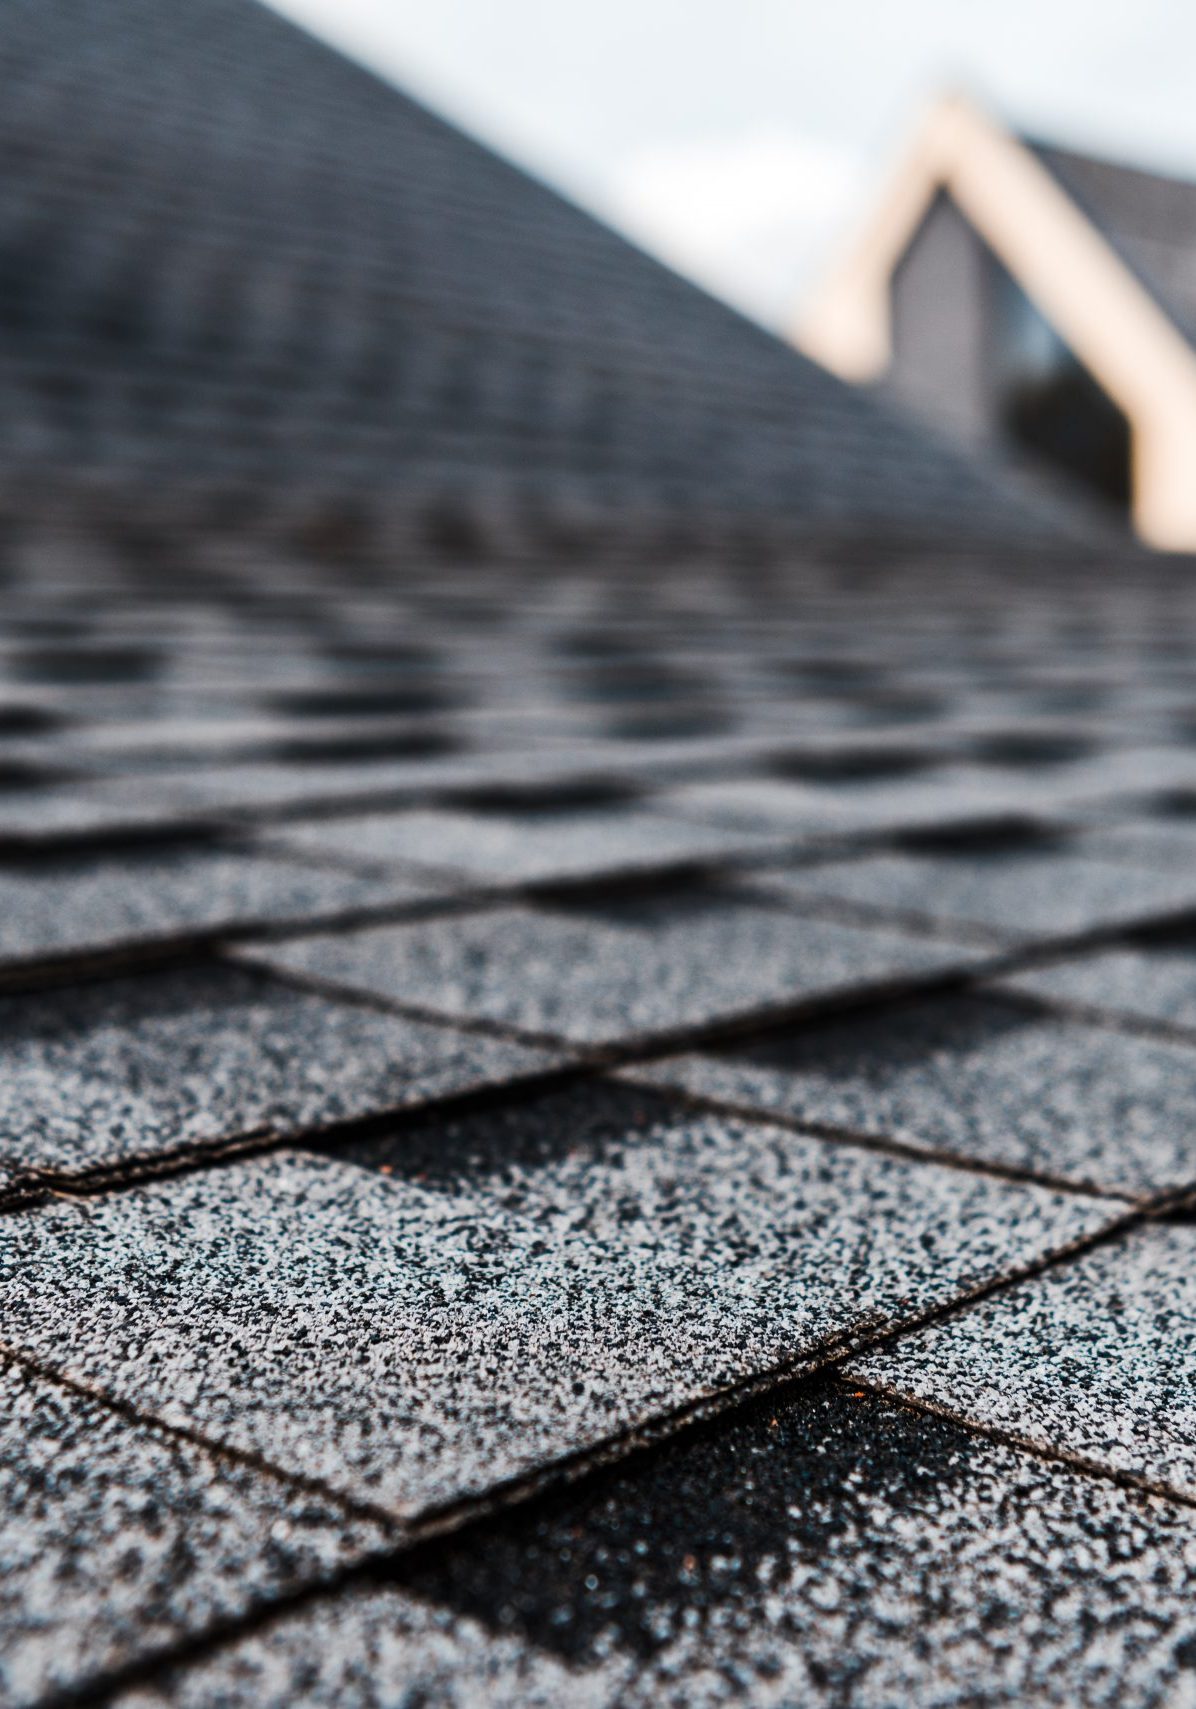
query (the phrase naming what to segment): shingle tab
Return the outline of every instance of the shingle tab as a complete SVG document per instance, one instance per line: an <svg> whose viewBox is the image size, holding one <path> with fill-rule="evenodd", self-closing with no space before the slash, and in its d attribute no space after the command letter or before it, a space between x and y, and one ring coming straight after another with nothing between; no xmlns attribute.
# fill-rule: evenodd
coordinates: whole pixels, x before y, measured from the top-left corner
<svg viewBox="0 0 1196 1709"><path fill-rule="evenodd" d="M994 981L994 988L1024 993L1035 998L1196 1030L1196 945L1179 940L1171 944L1153 944L1148 948L1116 948L1042 966L1029 967Z"/></svg>
<svg viewBox="0 0 1196 1709"><path fill-rule="evenodd" d="M992 854L884 855L798 868L759 880L808 905L821 899L854 905L881 915L917 916L950 932L977 929L1008 941L1044 939L1132 924L1154 916L1196 909L1196 879L1186 872L1135 868L1060 852L1003 850Z"/></svg>
<svg viewBox="0 0 1196 1709"><path fill-rule="evenodd" d="M0 1220L0 1301L8 1344L147 1412L374 1502L408 1521L590 1449L780 1367L799 1366L1067 1247L1118 1220L1110 1204L831 1146L761 1125L684 1113L656 1094L592 1087L358 1146L351 1154L372 1167L284 1152L80 1203L54 1203Z"/></svg>
<svg viewBox="0 0 1196 1709"><path fill-rule="evenodd" d="M83 1395L0 1356L0 1619L4 1633L0 1688L5 1704L28 1705L85 1683L223 1619L239 1616L384 1546L388 1535L382 1523L347 1515L334 1501L219 1456L149 1424L132 1422L93 1397Z"/></svg>
<svg viewBox="0 0 1196 1709"><path fill-rule="evenodd" d="M264 1126L284 1136L541 1073L557 1060L545 1052L378 1012L356 1004L336 1003L239 969L220 967L85 985L52 994L0 998L0 1161L10 1182L85 1177L161 1163L165 1157L244 1136Z"/></svg>
<svg viewBox="0 0 1196 1709"><path fill-rule="evenodd" d="M1191 1330L1196 1317L1196 1227L1153 1224L1058 1266L933 1326L850 1363L848 1371L893 1393L908 1395L1053 1452L1062 1451L1196 1500L1196 1355Z"/></svg>
<svg viewBox="0 0 1196 1709"><path fill-rule="evenodd" d="M78 857L0 865L0 973L10 972L21 965L140 949L157 944L213 938L231 931L349 915L362 909L425 899L430 889L415 882L332 871L268 856L198 849L110 856L100 863Z"/></svg>
<svg viewBox="0 0 1196 1709"><path fill-rule="evenodd" d="M443 869L479 882L524 883L608 876L676 865L714 863L785 846L784 836L685 824L643 808L604 803L596 808L517 813L414 810L400 813L360 815L286 827L272 838L275 847L329 854L370 865Z"/></svg>
<svg viewBox="0 0 1196 1709"><path fill-rule="evenodd" d="M1113 1193L1145 1197L1196 1184L1196 1139L1190 1117L1196 1093L1196 1049L1046 1015L991 995L957 995L901 1005L889 1013L831 1022L713 1051L665 1059L629 1071L637 1079L852 1133L895 1140L904 1146L1046 1176Z"/></svg>
<svg viewBox="0 0 1196 1709"><path fill-rule="evenodd" d="M478 1528L390 1586L325 1599L119 1701L120 1709L194 1708L223 1700L287 1709L293 1701L376 1709L410 1699L466 1709L481 1701L508 1706L579 1704L585 1709L731 1709L731 1705L933 1705L937 1708L1156 1709L1188 1700L1196 1552L1190 1508L1117 1488L971 1434L952 1422L825 1388L759 1409L713 1438L702 1434L603 1480Z"/></svg>
<svg viewBox="0 0 1196 1709"><path fill-rule="evenodd" d="M810 841L957 825L1015 817L1046 817L1045 803L1036 779L1027 774L1019 780L995 779L978 768L942 767L912 774L860 781L829 778L821 784L772 777L723 779L682 784L660 797L659 808L704 823L783 831Z"/></svg>
<svg viewBox="0 0 1196 1709"><path fill-rule="evenodd" d="M743 892L709 890L651 899L617 900L553 912L511 907L449 920L298 939L245 952L255 962L319 979L331 986L417 1005L451 1017L480 1018L592 1046L668 1034L773 1006L812 1004L933 975L984 959L976 948L808 918Z"/></svg>
<svg viewBox="0 0 1196 1709"><path fill-rule="evenodd" d="M1196 823L1190 817L1137 818L1091 830L1083 836L1083 847L1104 859L1128 861L1140 866L1156 865L1174 868L1191 867L1196 857Z"/></svg>

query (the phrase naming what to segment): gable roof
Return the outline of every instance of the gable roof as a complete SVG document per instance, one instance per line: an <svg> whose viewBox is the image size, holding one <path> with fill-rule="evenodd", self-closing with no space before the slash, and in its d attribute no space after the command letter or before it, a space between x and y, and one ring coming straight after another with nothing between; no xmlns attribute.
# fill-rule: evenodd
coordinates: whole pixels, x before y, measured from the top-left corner
<svg viewBox="0 0 1196 1709"><path fill-rule="evenodd" d="M1011 501L998 480L862 400L776 339L681 279L587 215L399 93L249 0L194 0L164 9L157 0L24 0L5 8L0 49L6 97L0 119L0 457L25 469L78 467L180 485L498 493L564 497L620 512L718 510L904 530L1049 527L1048 507Z"/></svg>
<svg viewBox="0 0 1196 1709"><path fill-rule="evenodd" d="M1057 176L1052 155L1013 136L963 98L951 96L938 103L925 118L856 243L803 310L795 335L800 346L843 376L860 382L880 376L890 359L890 285L893 274L936 196L946 193L1126 415L1134 437L1134 519L1143 536L1158 546L1188 549L1196 543L1196 483L1190 478L1196 453L1196 349L1160 294L1152 290L1138 266L1152 244L1174 272L1181 271L1158 235L1163 222L1156 218L1147 237L1128 232L1113 236L1069 189L1065 175L1080 176L1071 157ZM1098 169L1086 174L1089 192L1103 184L1108 207L1128 205L1125 183Z"/></svg>
<svg viewBox="0 0 1196 1709"><path fill-rule="evenodd" d="M1196 181L1112 162L1026 137L1026 145L1092 221L1191 341L1196 339Z"/></svg>

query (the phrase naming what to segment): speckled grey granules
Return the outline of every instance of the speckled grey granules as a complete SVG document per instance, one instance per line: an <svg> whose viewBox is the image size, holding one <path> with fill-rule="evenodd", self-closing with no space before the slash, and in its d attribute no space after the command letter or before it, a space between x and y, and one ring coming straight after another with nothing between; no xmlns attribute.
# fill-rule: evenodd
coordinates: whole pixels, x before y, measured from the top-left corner
<svg viewBox="0 0 1196 1709"><path fill-rule="evenodd" d="M784 846L784 837L694 825L640 808L607 803L596 807L535 813L426 810L358 815L281 828L271 839L275 846L292 847L310 854L329 854L364 865L433 868L485 883L526 883L606 875L680 864L708 863Z"/></svg>
<svg viewBox="0 0 1196 1709"><path fill-rule="evenodd" d="M218 1703L380 1709L415 1703L637 1709L722 1709L748 1702L766 1709L906 1709L1025 1709L1187 1709L1196 1699L1196 1530L1190 1509L1114 1487L865 1395L819 1388L688 1439L597 1483L479 1526L397 1575L396 1583L314 1603L191 1666L167 1672L119 1700L119 1709L197 1709Z"/></svg>
<svg viewBox="0 0 1196 1709"><path fill-rule="evenodd" d="M880 855L806 866L760 876L760 881L809 906L822 901L855 905L878 914L918 917L947 930L979 929L1003 940L1047 939L1133 923L1148 917L1196 909L1196 875L1176 870L1140 868L1063 852L1030 849L981 854L921 855Z"/></svg>
<svg viewBox="0 0 1196 1709"><path fill-rule="evenodd" d="M391 905L427 895L427 889L402 880L349 874L270 857L199 849L191 851L109 855L102 861L59 857L0 864L0 973L26 962L85 956L173 940L211 936L235 927L278 924L320 916L333 918L365 908Z"/></svg>
<svg viewBox="0 0 1196 1709"><path fill-rule="evenodd" d="M814 841L838 837L876 835L897 830L976 821L1037 812L1044 806L1037 790L1025 778L1018 784L993 778L976 768L940 767L906 776L852 781L813 783L770 778L747 778L694 783L678 787L660 798L659 809L702 824L788 832L794 837Z"/></svg>
<svg viewBox="0 0 1196 1709"><path fill-rule="evenodd" d="M983 960L984 951L882 929L860 928L803 916L740 891L698 891L650 900L615 900L560 912L509 908L451 919L296 939L248 951L254 961L315 977L328 985L412 1004L453 1017L482 1019L583 1044L599 1044L670 1032L774 1005L800 1004L924 977Z"/></svg>
<svg viewBox="0 0 1196 1709"><path fill-rule="evenodd" d="M1151 1224L1082 1255L853 1363L850 1368L866 1379L1052 1450L1062 1450L1196 1499L1196 1226Z"/></svg>
<svg viewBox="0 0 1196 1709"><path fill-rule="evenodd" d="M1083 836L1081 847L1104 859L1128 861L1141 866L1156 865L1191 870L1196 857L1196 820L1190 815L1186 817L1143 819L1139 818L1094 829Z"/></svg>
<svg viewBox="0 0 1196 1709"><path fill-rule="evenodd" d="M576 1666L528 1643L522 1632L498 1633L478 1621L401 1590L364 1587L310 1604L192 1667L171 1670L106 1700L116 1709L211 1709L231 1705L268 1709L408 1709L408 1705L448 1709L611 1709L637 1670L631 1657L592 1666Z"/></svg>
<svg viewBox="0 0 1196 1709"><path fill-rule="evenodd" d="M630 1071L635 1078L845 1131L1132 1196L1147 1196L1196 1183L1196 1051L1181 1043L1135 1036L984 994L959 994L902 1003L889 1011L797 1028L743 1045L667 1058Z"/></svg>
<svg viewBox="0 0 1196 1709"><path fill-rule="evenodd" d="M493 1111L358 1145L352 1154L369 1166L284 1152L86 1202L56 1203L0 1220L0 1322L9 1345L160 1417L279 1463L407 1518L487 1490L778 1367L799 1366L1063 1249L1115 1221L1113 1205L821 1143L776 1128L681 1112L656 1093L589 1086L518 1109Z"/></svg>
<svg viewBox="0 0 1196 1709"><path fill-rule="evenodd" d="M995 987L1021 992L1044 1000L1196 1031L1196 940L1178 941L1139 948L1116 948L1042 966L1031 966L993 982Z"/></svg>
<svg viewBox="0 0 1196 1709"><path fill-rule="evenodd" d="M349 1517L336 1503L219 1456L150 1425L130 1422L95 1398L84 1396L0 1356L0 1696L6 1705L31 1704L222 1619L242 1614L385 1545L386 1528L367 1519Z"/></svg>
<svg viewBox="0 0 1196 1709"><path fill-rule="evenodd" d="M76 986L72 991L0 997L0 1165L14 1178L40 1180L158 1160L175 1150L240 1137L264 1126L279 1134L294 1134L535 1074L557 1061L546 1052L379 1012L361 1004L330 1001L241 968L215 966Z"/></svg>

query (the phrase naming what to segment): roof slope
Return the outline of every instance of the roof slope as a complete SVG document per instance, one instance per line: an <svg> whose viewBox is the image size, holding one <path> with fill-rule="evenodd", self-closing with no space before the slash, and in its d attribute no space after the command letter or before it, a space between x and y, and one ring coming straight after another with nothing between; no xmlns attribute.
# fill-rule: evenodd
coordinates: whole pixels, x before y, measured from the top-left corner
<svg viewBox="0 0 1196 1709"><path fill-rule="evenodd" d="M1013 547L966 477L920 520L992 522L991 544L891 551L901 468L938 487L950 464L767 340L380 87L252 11L189 5L191 86L175 10L38 4L0 11L29 49L13 137L41 138L2 180L47 246L41 275L11 267L5 375L59 410L8 417L4 432L42 430L45 467L73 446L143 484L89 510L11 486L0 543L0 1699L24 1709L435 1705L611 1709L855 1704L1147 1707L1181 1700L1192 1664L1196 1231L1181 1210L1196 1189L1196 834L1196 581L1174 560ZM362 538L351 551L181 499L204 456L255 495L282 478L387 484L399 457L471 494L522 455L537 496L573 479L680 503L638 435L674 424L688 482L685 433L706 424L715 501L782 515L843 512L856 536L775 553L637 551L460 555ZM381 255L401 358L369 443L347 374L387 357L358 301L359 259ZM613 401L619 480L564 405L601 370ZM256 98L275 70L296 101L271 153ZM470 385L446 399L422 367L466 353ZM193 115L135 158L170 98ZM409 140L370 195L380 136ZM754 375L779 412L731 404ZM539 389L504 389L535 347Z"/></svg>
<svg viewBox="0 0 1196 1709"><path fill-rule="evenodd" d="M533 180L250 0L13 0L0 27L0 69L7 91L0 122L0 454L18 468L89 468L182 486L205 482L261 492L288 488L469 494L481 505L513 492L543 503L679 514L722 510L862 527L880 521L907 531L1043 527L1047 506L1011 501L993 479L895 421Z"/></svg>
<svg viewBox="0 0 1196 1709"><path fill-rule="evenodd" d="M11 523L0 546L0 986L0 1695L15 1705L546 1705L1109 1705L1182 1701L1196 1583L1195 1228L1172 1212L1196 1187L1196 893L1193 720L1196 583L1173 561L1068 563L1047 553L790 559L770 578L728 563L523 566L318 562L246 539L165 538L147 561L114 539Z"/></svg>
<svg viewBox="0 0 1196 1709"><path fill-rule="evenodd" d="M1196 181L1136 168L1029 139L1035 153L1155 295L1190 339L1196 340Z"/></svg>

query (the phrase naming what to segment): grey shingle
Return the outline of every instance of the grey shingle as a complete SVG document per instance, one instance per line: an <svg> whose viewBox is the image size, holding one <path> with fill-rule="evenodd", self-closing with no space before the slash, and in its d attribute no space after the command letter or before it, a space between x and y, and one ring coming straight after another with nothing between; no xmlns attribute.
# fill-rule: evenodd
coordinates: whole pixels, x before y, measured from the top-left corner
<svg viewBox="0 0 1196 1709"><path fill-rule="evenodd" d="M201 850L110 855L100 862L79 857L0 865L0 972L24 963L87 956L172 942L217 936L228 930L340 916L360 909L423 899L430 891L413 880L351 875L266 856Z"/></svg>
<svg viewBox="0 0 1196 1709"><path fill-rule="evenodd" d="M1006 778L996 779L979 768L944 767L908 776L858 782L845 779L819 784L774 778L735 778L681 785L659 798L658 807L707 823L782 831L813 840L871 833L875 834L1045 813L1039 781L1028 774L1017 783Z"/></svg>
<svg viewBox="0 0 1196 1709"><path fill-rule="evenodd" d="M1031 967L993 981L994 988L1021 992L1043 1000L1077 1005L1083 1008L1196 1030L1196 946L1179 941L1171 945L1153 944L1148 948L1116 948L1039 967Z"/></svg>
<svg viewBox="0 0 1196 1709"><path fill-rule="evenodd" d="M688 863L708 863L784 846L783 836L686 824L642 808L606 804L594 808L532 813L467 812L437 809L354 816L285 827L271 839L275 847L330 854L366 864L444 868L473 880L519 883L615 874Z"/></svg>
<svg viewBox="0 0 1196 1709"><path fill-rule="evenodd" d="M107 781L78 781L0 792L0 847L114 836L123 834L180 830L201 820L203 814L180 803L174 791L157 789L154 779L119 778Z"/></svg>
<svg viewBox="0 0 1196 1709"><path fill-rule="evenodd" d="M1196 857L1196 822L1190 817L1164 818L1139 818L1091 830L1081 839L1083 848L1104 859L1130 862L1136 865L1191 869Z"/></svg>
<svg viewBox="0 0 1196 1709"><path fill-rule="evenodd" d="M916 916L947 930L979 929L1003 940L1044 939L1101 928L1105 929L1196 907L1196 877L1181 871L1143 869L1057 852L1003 850L987 854L883 855L806 867L760 877L759 882L807 904L821 899L858 906L877 913Z"/></svg>
<svg viewBox="0 0 1196 1709"><path fill-rule="evenodd" d="M677 1031L772 1005L802 1005L934 974L982 958L977 949L804 917L741 892L709 890L657 901L615 901L567 912L510 908L428 924L307 937L246 952L254 961L316 978L336 988L365 992L457 1017L482 1018L533 1033L593 1045Z"/></svg>
<svg viewBox="0 0 1196 1709"><path fill-rule="evenodd" d="M404 1590L354 1588L276 1621L196 1665L166 1670L146 1684L113 1696L113 1709L163 1709L165 1703L195 1709L200 1705L262 1705L262 1709L292 1709L298 1701L317 1709L325 1705L357 1709L391 1709L410 1702L434 1704L440 1709L586 1709L608 1709L619 1687L634 1676L634 1665L624 1658L598 1667L575 1666L527 1642L521 1634L503 1633Z"/></svg>
<svg viewBox="0 0 1196 1709"><path fill-rule="evenodd" d="M105 1405L0 1356L0 1620L4 1633L0 1690L7 1704L32 1704L208 1626L213 1620L238 1616L384 1545L387 1533L382 1524L349 1516L334 1502L213 1454L149 1424L131 1422Z"/></svg>
<svg viewBox="0 0 1196 1709"><path fill-rule="evenodd" d="M780 1367L801 1366L1097 1232L1119 1215L1109 1204L864 1153L721 1117L689 1116L655 1094L589 1086L524 1107L494 1111L356 1146L352 1155L374 1167L285 1152L81 1202L56 1202L0 1220L0 1301L8 1344L137 1407L411 1519L528 1474Z"/></svg>
<svg viewBox="0 0 1196 1709"><path fill-rule="evenodd" d="M543 1071L554 1060L547 1053L314 996L233 967L117 980L50 994L0 998L0 1161L11 1179L72 1176L153 1163L172 1153L245 1135L264 1125L284 1135L402 1107Z"/></svg>
<svg viewBox="0 0 1196 1709"><path fill-rule="evenodd" d="M1196 1140L1190 1115L1196 1095L1196 1050L1047 1015L989 995L961 995L904 1004L890 1012L829 1023L714 1052L679 1056L632 1070L636 1078L859 1134L892 1139L915 1148L1039 1174L1117 1193L1146 1196L1196 1183Z"/></svg>
<svg viewBox="0 0 1196 1709"><path fill-rule="evenodd" d="M469 1709L476 1704L627 1709L729 1709L733 1705L933 1705L935 1709L1161 1709L1188 1699L1196 1557L1190 1508L1124 1490L973 1435L950 1422L831 1388L749 1413L719 1434L694 1437L603 1481L478 1528L387 1589L360 1590L312 1605L119 1701L121 1709L234 1702L283 1709L295 1702L379 1709L411 1700Z"/></svg>
<svg viewBox="0 0 1196 1709"><path fill-rule="evenodd" d="M852 1363L849 1371L894 1393L910 1395L1053 1452L1062 1451L1196 1499L1196 1351L1191 1328L1196 1319L1196 1227L1151 1224L988 1299L955 1316Z"/></svg>

